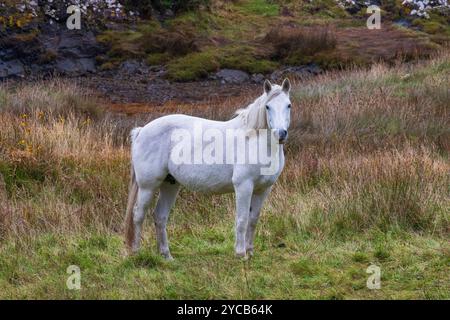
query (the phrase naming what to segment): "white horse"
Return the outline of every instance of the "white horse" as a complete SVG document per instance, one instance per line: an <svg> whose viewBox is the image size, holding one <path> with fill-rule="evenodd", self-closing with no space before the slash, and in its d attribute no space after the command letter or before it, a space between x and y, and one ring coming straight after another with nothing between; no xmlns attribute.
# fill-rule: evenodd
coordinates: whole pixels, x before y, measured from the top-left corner
<svg viewBox="0 0 450 320"><path fill-rule="evenodd" d="M237 111L237 116L228 121L215 121L184 115L170 115L153 120L145 126L133 129L131 135L132 144L131 151L131 178L127 209L125 238L128 247L133 253L139 249L145 212L155 194L159 189L159 197L154 213L157 242L160 253L167 259L172 259L169 249L166 226L170 210L174 203L181 184L191 190L220 194L235 192L236 196L235 252L238 257L246 258L253 255L253 244L255 229L263 203L284 167L283 143L286 141L290 122L290 112L291 104L289 94L291 87L290 81L286 78L281 86L271 84L268 80L264 84L264 94L246 108ZM255 134L246 136L246 144L258 138L271 136L271 141L276 141L277 151L269 157L276 162L275 170L269 174L262 174L262 164L237 163L235 154L233 163L181 163L174 161L172 154L175 148L189 150L189 155L196 152L195 148L199 147L198 143L191 144L191 138L175 145L173 137L176 132L193 133L196 125L213 132L216 140L220 140L219 146L223 146L223 141L217 137L230 131L254 130ZM230 152L227 148L224 152L214 151L220 157L226 157ZM243 150L235 150L238 156Z"/></svg>

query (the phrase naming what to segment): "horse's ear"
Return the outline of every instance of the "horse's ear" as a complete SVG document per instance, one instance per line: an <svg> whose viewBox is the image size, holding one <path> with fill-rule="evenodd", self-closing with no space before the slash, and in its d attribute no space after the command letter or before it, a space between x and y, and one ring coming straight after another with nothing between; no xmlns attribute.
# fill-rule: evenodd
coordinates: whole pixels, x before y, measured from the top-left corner
<svg viewBox="0 0 450 320"><path fill-rule="evenodd" d="M269 80L265 80L264 85L264 90L267 95L272 89L272 85L270 81Z"/></svg>
<svg viewBox="0 0 450 320"><path fill-rule="evenodd" d="M289 79L287 78L286 77L282 84L282 89L285 93L289 93L291 88L291 84Z"/></svg>

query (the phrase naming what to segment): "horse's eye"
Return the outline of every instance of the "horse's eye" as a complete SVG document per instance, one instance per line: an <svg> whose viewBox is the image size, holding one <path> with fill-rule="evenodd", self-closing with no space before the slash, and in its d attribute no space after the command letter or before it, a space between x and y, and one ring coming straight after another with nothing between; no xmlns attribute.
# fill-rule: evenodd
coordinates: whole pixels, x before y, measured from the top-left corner
<svg viewBox="0 0 450 320"><path fill-rule="evenodd" d="M289 110L291 108L291 104L289 104L288 106Z"/></svg>
<svg viewBox="0 0 450 320"><path fill-rule="evenodd" d="M270 109L268 105L266 105L266 110L269 110Z"/></svg>

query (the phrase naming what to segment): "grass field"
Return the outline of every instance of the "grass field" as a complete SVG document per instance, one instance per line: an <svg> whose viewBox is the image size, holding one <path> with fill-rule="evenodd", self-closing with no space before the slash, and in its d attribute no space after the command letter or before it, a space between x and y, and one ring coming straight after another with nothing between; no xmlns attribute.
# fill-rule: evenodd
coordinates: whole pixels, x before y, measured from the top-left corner
<svg viewBox="0 0 450 320"><path fill-rule="evenodd" d="M369 69L327 73L307 81L296 83L293 89L293 119L286 151L287 165L268 200L258 226L254 258L246 263L234 257L233 245L234 203L233 196L206 196L182 190L169 221L169 238L175 262L166 262L157 255L152 219L146 219L142 251L133 257L126 256L122 236L123 221L127 195L129 161L127 133L134 121L114 116L99 107L99 100L82 86L58 79L40 83L0 86L0 272L0 299L23 298L76 298L162 298L353 299L450 298L450 204L449 200L450 98L450 57L447 51L426 62L390 67L378 64ZM225 119L239 106L225 104L202 110L180 106L182 112ZM381 290L371 290L366 287L367 269L372 263L381 268ZM68 290L66 268L75 264L81 268L81 290Z"/></svg>

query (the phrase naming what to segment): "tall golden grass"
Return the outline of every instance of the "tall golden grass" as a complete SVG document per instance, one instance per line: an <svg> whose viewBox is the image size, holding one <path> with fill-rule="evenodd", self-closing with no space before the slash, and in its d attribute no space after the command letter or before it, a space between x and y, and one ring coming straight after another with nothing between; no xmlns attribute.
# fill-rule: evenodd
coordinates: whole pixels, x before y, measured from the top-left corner
<svg viewBox="0 0 450 320"><path fill-rule="evenodd" d="M286 150L287 165L266 206L262 230L275 240L293 231L323 237L339 237L374 229L383 231L396 230L447 235L450 229L449 216L449 112L450 54L442 53L430 61L393 67L378 64L369 69L327 73L316 78L296 83L292 93L294 103L292 125ZM127 133L135 121L110 116L98 106L100 102L82 86L57 80L15 86L1 85L0 90L0 152L0 236L4 239L21 239L47 232L62 234L96 231L107 232L120 232L126 203L129 160ZM195 212L205 212L199 223L219 224L224 215L216 215L219 210L233 216L233 201L228 197L210 199L202 195L183 193L177 204L179 228L186 227L183 215L196 217ZM185 113L214 118L226 119L238 106L225 102L217 107L184 109Z"/></svg>

